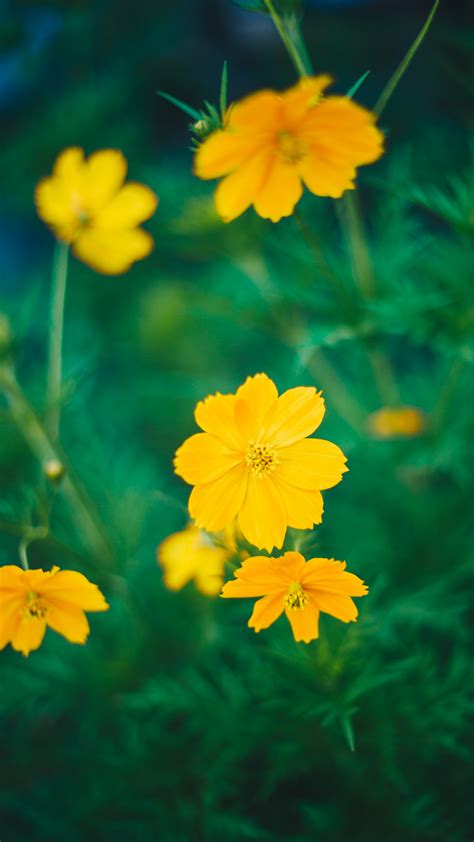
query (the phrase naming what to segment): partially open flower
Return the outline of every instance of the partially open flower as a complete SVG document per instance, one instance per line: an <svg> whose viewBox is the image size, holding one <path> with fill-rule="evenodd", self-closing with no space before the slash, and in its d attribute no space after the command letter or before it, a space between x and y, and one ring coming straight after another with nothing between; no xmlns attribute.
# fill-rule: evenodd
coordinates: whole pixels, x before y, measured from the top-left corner
<svg viewBox="0 0 474 842"><path fill-rule="evenodd" d="M108 149L95 152L85 161L83 149L72 147L63 151L56 160L52 175L40 181L36 188L35 199L39 216L52 228L57 239L70 244L75 255L98 272L106 274L120 274L129 269L134 262L147 256L153 248L153 238L138 226L155 212L158 200L154 193L146 186L132 182L124 183L127 167L125 157L117 150Z"/></svg>
<svg viewBox="0 0 474 842"><path fill-rule="evenodd" d="M305 77L284 93L263 89L228 108L223 128L213 132L197 149L194 167L197 176L204 179L224 178L216 190L215 201L217 211L225 223L235 219L252 205L260 216L276 222L292 213L303 192L303 185L316 195L338 198L347 190L355 188L356 167L374 162L383 154L383 135L375 125L375 116L345 96L322 97L331 80L330 76Z"/></svg>
<svg viewBox="0 0 474 842"><path fill-rule="evenodd" d="M381 439L404 438L414 437L419 435L426 429L426 419L424 413L416 407L408 406L401 406L397 407L384 407L370 415L368 422L369 429L373 436Z"/></svg>
<svg viewBox="0 0 474 842"><path fill-rule="evenodd" d="M0 566L0 651L10 642L13 648L26 656L41 645L48 626L73 643L85 643L90 630L85 611L106 611L109 607L99 588L80 573L53 567L51 571L46 572L41 569L25 570L15 565Z"/></svg>
<svg viewBox="0 0 474 842"><path fill-rule="evenodd" d="M217 595L222 587L225 561L232 555L232 550L224 546L216 544L212 537L196 526L191 524L183 530L169 536L157 547L157 561L163 568L165 585L172 590L180 590L192 579L200 592L207 595Z"/></svg>
<svg viewBox="0 0 474 842"><path fill-rule="evenodd" d="M236 579L225 584L222 593L223 598L261 597L256 603L248 625L257 632L270 626L284 611L291 626L295 640L308 643L319 636L318 623L320 612L327 613L344 622L356 621L358 611L351 597L367 595L368 588L358 576L345 571L346 563L325 558L314 558L306 561L299 552L287 552L281 558L251 557L235 572Z"/></svg>

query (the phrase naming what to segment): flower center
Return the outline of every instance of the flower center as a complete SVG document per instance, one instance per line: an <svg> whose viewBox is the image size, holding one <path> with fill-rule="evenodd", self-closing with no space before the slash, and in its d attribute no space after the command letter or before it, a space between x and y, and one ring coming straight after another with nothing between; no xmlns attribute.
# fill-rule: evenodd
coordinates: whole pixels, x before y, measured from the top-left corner
<svg viewBox="0 0 474 842"><path fill-rule="evenodd" d="M42 619L48 614L48 606L45 600L35 592L32 591L27 593L27 602L25 610L25 616L30 619Z"/></svg>
<svg viewBox="0 0 474 842"><path fill-rule="evenodd" d="M288 163L294 164L297 163L303 159L307 153L306 145L297 137L286 131L280 131L277 137L278 150L282 158Z"/></svg>
<svg viewBox="0 0 474 842"><path fill-rule="evenodd" d="M254 476L261 478L269 473L275 468L279 461L274 451L266 444L256 444L250 441L246 456L246 462Z"/></svg>
<svg viewBox="0 0 474 842"><path fill-rule="evenodd" d="M284 600L285 607L292 610L301 609L307 605L308 601L308 596L299 582L293 582L290 586Z"/></svg>

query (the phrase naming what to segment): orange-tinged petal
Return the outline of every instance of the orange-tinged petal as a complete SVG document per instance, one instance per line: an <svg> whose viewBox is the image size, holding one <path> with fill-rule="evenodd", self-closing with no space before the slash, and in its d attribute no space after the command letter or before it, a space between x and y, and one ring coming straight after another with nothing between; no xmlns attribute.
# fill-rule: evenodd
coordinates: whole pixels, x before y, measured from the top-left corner
<svg viewBox="0 0 474 842"><path fill-rule="evenodd" d="M158 198L152 190L144 185L133 182L127 182L120 190L97 214L94 218L94 227L106 229L128 229L137 226L152 216L156 209L158 202Z"/></svg>
<svg viewBox="0 0 474 842"><path fill-rule="evenodd" d="M201 143L195 154L194 163L194 174L203 179L211 179L226 175L236 170L259 150L259 142L258 138L246 136L241 133L237 133L227 130L217 130Z"/></svg>
<svg viewBox="0 0 474 842"><path fill-rule="evenodd" d="M238 517L239 526L245 538L256 547L270 551L275 547L280 548L283 543L287 526L287 513L281 494L269 476L256 477L249 475L247 492L239 512Z"/></svg>
<svg viewBox="0 0 474 842"><path fill-rule="evenodd" d="M97 585L93 584L82 574L76 571L60 570L38 586L38 590L48 603L60 603L88 611L107 611L109 607Z"/></svg>
<svg viewBox="0 0 474 842"><path fill-rule="evenodd" d="M248 96L237 103L231 105L226 114L225 125L231 130L237 130L243 134L258 135L261 142L265 142L273 133L281 127L283 108L282 96L273 90L262 90Z"/></svg>
<svg viewBox="0 0 474 842"><path fill-rule="evenodd" d="M244 580L239 580L235 579L224 584L221 596L225 598L248 598L265 596L269 594L280 593L283 599L287 589L281 587L281 583L271 585L267 584Z"/></svg>
<svg viewBox="0 0 474 842"><path fill-rule="evenodd" d="M269 626L278 619L284 610L284 593L278 593L276 594L270 594L258 600L255 604L253 612L248 622L248 627L253 627L256 633Z"/></svg>
<svg viewBox="0 0 474 842"><path fill-rule="evenodd" d="M25 588L24 581L25 571L17 565L5 565L0 567L0 601L3 597L3 591L11 591L18 592Z"/></svg>
<svg viewBox="0 0 474 842"><path fill-rule="evenodd" d="M316 524L321 523L323 512L323 497L319 490L309 490L298 488L285 482L275 472L273 475L273 481L279 490L284 502L287 513L288 526L293 528L304 529L311 529Z"/></svg>
<svg viewBox="0 0 474 842"><path fill-rule="evenodd" d="M256 212L263 218L269 219L273 222L277 222L283 217L291 216L295 206L301 197L303 189L298 171L295 165L287 163L277 156L274 160L272 166L253 203Z"/></svg>
<svg viewBox="0 0 474 842"><path fill-rule="evenodd" d="M32 619L24 617L20 620L12 634L11 643L14 650L22 652L25 657L32 651L38 649L42 642L46 631L46 621L43 619Z"/></svg>
<svg viewBox="0 0 474 842"><path fill-rule="evenodd" d="M355 621L358 615L358 609L350 596L319 591L307 588L307 592L318 606L320 611L327 613L344 622L348 622Z"/></svg>
<svg viewBox="0 0 474 842"><path fill-rule="evenodd" d="M52 629L66 638L69 642L81 644L85 643L90 631L89 624L83 610L68 603L68 604L55 603L49 610L46 620L48 626Z"/></svg>
<svg viewBox="0 0 474 842"><path fill-rule="evenodd" d="M278 453L279 463L275 471L275 476L296 487L311 490L323 490L333 487L341 481L343 473L347 472L346 459L341 449L336 445L328 441L308 438L297 442L287 447L279 448Z"/></svg>
<svg viewBox="0 0 474 842"><path fill-rule="evenodd" d="M127 170L127 162L120 150L110 149L105 149L93 153L85 163L81 186L81 197L85 211L94 215L104 207L121 188L125 179Z"/></svg>
<svg viewBox="0 0 474 842"><path fill-rule="evenodd" d="M310 435L320 424L324 416L325 408L323 397L312 387L298 387L289 390L281 395L276 403L269 411L264 421L262 436L267 443L277 447L285 447Z"/></svg>
<svg viewBox="0 0 474 842"><path fill-rule="evenodd" d="M328 152L332 150L336 158L340 158L356 166L371 163L379 158L383 153L384 138L382 133L375 125L375 118L373 114L346 97L329 97L310 113L305 122L301 135L308 142L312 143L313 149L324 148Z"/></svg>
<svg viewBox="0 0 474 842"><path fill-rule="evenodd" d="M197 433L186 440L176 453L174 462L175 472L187 482L192 485L209 483L221 476L243 461L243 453L229 449L227 445L222 439L208 433Z"/></svg>
<svg viewBox="0 0 474 842"><path fill-rule="evenodd" d="M25 604L25 600L22 594L8 592L0 593L0 650L2 650L11 640L22 614Z"/></svg>
<svg viewBox="0 0 474 842"><path fill-rule="evenodd" d="M280 558L270 558L263 556L252 556L245 560L240 568L234 572L237 579L251 583L258 583L259 586L266 587L268 593L282 586L286 588L294 581L298 580L305 564L304 558L299 552L285 552Z"/></svg>
<svg viewBox="0 0 474 842"><path fill-rule="evenodd" d="M278 391L273 381L265 373L260 373L252 377L248 377L243 385L237 390L236 397L235 416L237 424L245 440L257 440L266 414L275 403L278 398Z"/></svg>
<svg viewBox="0 0 474 842"><path fill-rule="evenodd" d="M189 499L189 510L191 517L195 520L197 525L211 532L218 531L229 525L236 516L241 506L246 493L248 473L246 469L238 465L208 484L201 484L194 487Z"/></svg>
<svg viewBox="0 0 474 842"><path fill-rule="evenodd" d="M153 238L146 232L139 228L130 230L112 231L89 228L80 231L73 245L73 250L77 257L96 271L105 274L121 274L129 269L132 263L147 256L153 250Z"/></svg>
<svg viewBox="0 0 474 842"><path fill-rule="evenodd" d="M271 147L264 148L231 174L225 177L220 183L215 192L215 204L217 212L224 222L229 222L244 213L254 200L267 177L272 165L274 153Z"/></svg>
<svg viewBox="0 0 474 842"><path fill-rule="evenodd" d="M235 408L236 396L232 394L223 395L218 393L215 395L208 396L205 400L198 402L195 412L195 419L197 424L206 432L211 433L225 440L231 449L245 449L245 443L235 423L234 412Z"/></svg>
<svg viewBox="0 0 474 842"><path fill-rule="evenodd" d="M286 609L285 612L291 626L295 641L308 643L312 640L318 638L319 634L318 622L319 620L319 611L310 595L308 603L304 608L290 609Z"/></svg>
<svg viewBox="0 0 474 842"><path fill-rule="evenodd" d="M298 128L302 120L307 116L308 112L312 109L319 103L322 93L333 81L329 75L322 75L314 77L304 77L295 85L283 93L282 98L284 107L285 123L288 129L294 129Z"/></svg>
<svg viewBox="0 0 474 842"><path fill-rule="evenodd" d="M330 593L343 594L351 596L363 596L367 594L368 588L361 579L354 574L350 573L345 570L346 566L345 562L337 561L333 559L319 558L315 558L308 560L305 566L301 581L305 588L309 588Z"/></svg>

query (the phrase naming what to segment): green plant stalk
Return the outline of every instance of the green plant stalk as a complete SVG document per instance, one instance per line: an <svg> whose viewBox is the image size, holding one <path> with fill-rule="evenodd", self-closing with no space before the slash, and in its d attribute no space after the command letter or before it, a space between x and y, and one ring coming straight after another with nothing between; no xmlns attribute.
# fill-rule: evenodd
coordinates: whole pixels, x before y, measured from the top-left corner
<svg viewBox="0 0 474 842"><path fill-rule="evenodd" d="M362 409L342 380L334 367L329 361L321 349L313 349L310 359L304 362L305 367L310 373L317 385L322 385L330 396L330 400L339 416L355 431L360 434L364 432L367 413Z"/></svg>
<svg viewBox="0 0 474 842"><path fill-rule="evenodd" d="M292 20L291 31L276 10L274 5L273 0L264 0L265 4L283 43L292 61L299 76L304 77L311 74L312 69L295 20Z"/></svg>
<svg viewBox="0 0 474 842"><path fill-rule="evenodd" d="M62 368L62 352L64 313L67 279L69 249L68 244L58 241L56 245L53 267L51 297L49 329L49 346L46 397L46 427L52 439L57 440L59 433L61 402Z"/></svg>
<svg viewBox="0 0 474 842"><path fill-rule="evenodd" d="M373 109L374 114L379 118L409 66L417 51L421 45L429 29L438 8L440 0L435 0L430 12L421 30L402 60L380 95Z"/></svg>
<svg viewBox="0 0 474 842"><path fill-rule="evenodd" d="M326 258L319 242L300 211L295 209L293 213L293 217L303 237L314 258L316 266L321 274L329 283L335 295L342 307L347 308L347 294L337 275L332 269Z"/></svg>
<svg viewBox="0 0 474 842"><path fill-rule="evenodd" d="M18 383L12 365L4 361L0 366L0 389L6 396L12 417L22 435L41 465L53 459L65 464L66 472L59 488L69 503L79 529L83 531L91 551L107 564L112 565L114 556L108 538L104 531L94 505L79 481L66 465L64 456L59 446L51 437L41 423Z"/></svg>
<svg viewBox="0 0 474 842"><path fill-rule="evenodd" d="M359 206L357 199L351 191L347 191L342 198L344 213L345 228L350 252L353 275L361 297L369 301L375 295L375 278Z"/></svg>

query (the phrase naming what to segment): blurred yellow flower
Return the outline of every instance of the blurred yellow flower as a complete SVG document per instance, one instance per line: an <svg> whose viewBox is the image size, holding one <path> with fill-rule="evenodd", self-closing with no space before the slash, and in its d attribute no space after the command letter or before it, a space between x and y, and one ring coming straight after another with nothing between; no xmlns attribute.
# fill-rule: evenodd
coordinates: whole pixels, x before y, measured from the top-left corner
<svg viewBox="0 0 474 842"><path fill-rule="evenodd" d="M40 181L34 193L38 214L53 230L57 239L70 244L75 255L98 272L106 274L120 274L129 269L132 263L147 256L153 248L153 238L138 226L155 212L158 200L154 193L146 186L132 182L124 183L127 167L126 160L120 151L109 149L96 152L85 161L83 149L72 147L63 151L56 160L52 175Z"/></svg>
<svg viewBox="0 0 474 842"><path fill-rule="evenodd" d="M196 422L205 432L192 435L178 450L175 457L175 472L194 487L189 500L189 511L197 525L211 532L225 529L237 518L241 534L255 546L269 550L282 546L288 526L306 530L321 521L323 509L321 490L330 488L338 483L347 469L345 456L337 445L324 440L307 438L321 423L325 410L323 397L312 387L291 388L279 397L275 383L262 373L248 379L234 394L209 396L198 404L195 411Z"/></svg>
<svg viewBox="0 0 474 842"><path fill-rule="evenodd" d="M303 184L315 195L339 198L346 190L355 188L356 167L376 161L383 153L383 135L375 125L375 116L345 96L323 97L323 92L332 82L331 76L305 77L298 84L281 94L271 90L264 90L249 96L228 109L223 128L212 133L197 149L194 166L195 175L204 179L225 177L216 190L215 201L217 211L225 223L233 220L253 205L258 214L275 222L292 213L303 192Z"/></svg>
<svg viewBox="0 0 474 842"><path fill-rule="evenodd" d="M426 427L426 420L424 414L420 409L410 406L391 407L385 407L371 414L368 421L370 431L375 437L383 439L415 437L423 432Z"/></svg>
<svg viewBox="0 0 474 842"><path fill-rule="evenodd" d="M346 563L331 559L315 558L306 561L299 552L287 552L281 558L251 557L235 572L236 579L225 584L222 593L223 598L262 597L256 602L248 625L257 632L269 626L285 612L290 623L295 640L307 643L318 637L319 612L327 613L344 622L356 621L358 611L351 597L367 595L368 587L355 575L345 571Z"/></svg>
<svg viewBox="0 0 474 842"><path fill-rule="evenodd" d="M191 524L182 531L172 534L161 543L157 550L157 560L164 570L164 583L170 590L179 590L193 579L199 592L208 595L217 595L222 587L225 561L232 556L232 551L223 546L216 545L211 537L196 526Z"/></svg>
<svg viewBox="0 0 474 842"><path fill-rule="evenodd" d="M54 567L48 573L40 569L26 571L16 565L0 566L0 651L10 642L13 648L26 656L42 644L47 625L73 643L85 643L90 629L84 611L106 611L109 607L98 587L88 581L86 577L79 573Z"/></svg>

